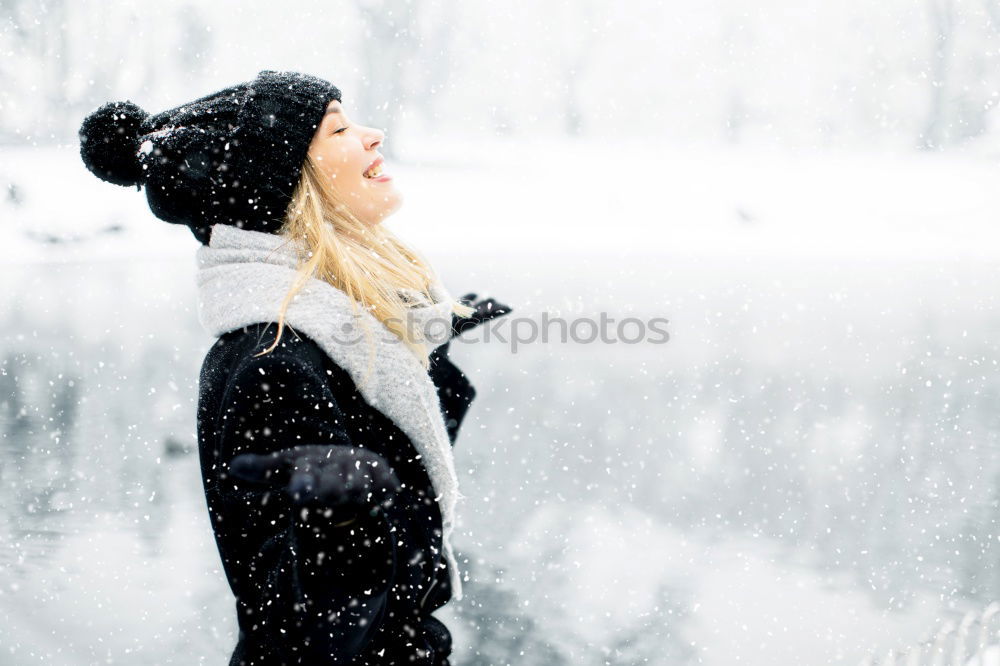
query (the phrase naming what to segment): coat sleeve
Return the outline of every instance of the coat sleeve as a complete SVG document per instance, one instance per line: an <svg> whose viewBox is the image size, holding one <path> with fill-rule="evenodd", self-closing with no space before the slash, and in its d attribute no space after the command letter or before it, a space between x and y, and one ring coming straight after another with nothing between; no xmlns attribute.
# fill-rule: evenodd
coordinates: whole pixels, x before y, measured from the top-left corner
<svg viewBox="0 0 1000 666"><path fill-rule="evenodd" d="M291 499L279 489L261 489L224 474L232 457L245 452L264 454L302 444L352 447L342 414L321 370L298 357L265 355L243 361L227 382L219 414L215 496L208 498L227 537L219 545L240 612L252 617L242 624L254 631L252 642L288 659L296 654L301 663L348 663L364 649L382 623L395 570L396 553L389 522L381 509L373 516L364 510L348 525L338 525L353 516L293 511Z"/></svg>
<svg viewBox="0 0 1000 666"><path fill-rule="evenodd" d="M454 445L461 425L472 401L476 395L476 391L467 377L449 358L447 346L451 343L446 343L432 350L430 357L429 375L436 387L447 431L450 441Z"/></svg>

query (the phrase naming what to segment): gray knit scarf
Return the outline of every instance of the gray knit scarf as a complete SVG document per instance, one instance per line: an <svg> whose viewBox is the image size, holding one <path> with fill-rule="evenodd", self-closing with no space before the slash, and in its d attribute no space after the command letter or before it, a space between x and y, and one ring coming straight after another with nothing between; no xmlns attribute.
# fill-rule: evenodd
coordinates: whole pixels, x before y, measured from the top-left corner
<svg viewBox="0 0 1000 666"><path fill-rule="evenodd" d="M411 440L438 496L443 522L443 548L454 599L462 599L461 577L450 542L457 500L465 497L459 493L453 458L436 387L412 350L368 311L359 307L357 315L352 311L348 294L322 280L311 278L289 305L284 322L294 331L301 331L317 343L337 365L346 370L367 403L390 419ZM221 224L212 226L209 245L197 249L198 317L208 334L217 337L229 331L259 322L277 322L281 303L298 275L296 248L285 237ZM424 345L430 350L445 342L451 323L451 297L439 280L429 289L436 302L412 305L413 323L430 336ZM364 334L366 327L374 339L376 347L373 358Z"/></svg>

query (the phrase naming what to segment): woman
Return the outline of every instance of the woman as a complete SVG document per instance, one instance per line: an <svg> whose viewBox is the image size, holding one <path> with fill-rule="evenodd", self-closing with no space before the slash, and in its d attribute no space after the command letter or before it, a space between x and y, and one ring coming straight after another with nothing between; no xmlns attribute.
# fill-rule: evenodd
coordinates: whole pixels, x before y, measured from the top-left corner
<svg viewBox="0 0 1000 666"><path fill-rule="evenodd" d="M80 131L82 159L95 176L116 184L144 187L152 212L165 221L187 225L202 244L198 251L199 319L217 339L202 363L197 427L204 488L222 562L236 601L240 637L229 664L447 664L452 642L447 628L430 613L461 594L460 571L449 541L459 492L450 449L476 390L447 356L450 337L511 310L492 299L454 301L424 259L379 224L402 203L378 152L383 132L352 122L342 107L340 91L327 81L305 74L264 70L256 78L153 116L129 101L107 103L85 118Z"/></svg>

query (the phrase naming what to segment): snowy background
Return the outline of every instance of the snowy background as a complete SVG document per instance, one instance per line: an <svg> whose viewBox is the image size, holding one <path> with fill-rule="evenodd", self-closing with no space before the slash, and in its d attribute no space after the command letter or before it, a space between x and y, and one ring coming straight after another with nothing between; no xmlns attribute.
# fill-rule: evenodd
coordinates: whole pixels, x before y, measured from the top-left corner
<svg viewBox="0 0 1000 666"><path fill-rule="evenodd" d="M1000 353L1000 187L1000 0L677 2L418 0L405 2L159 3L15 1L0 3L0 268L3 339L0 367L0 665L225 664L235 642L235 611L210 530L197 468L195 425L198 369L212 341L196 320L193 235L153 218L141 193L101 182L82 167L75 133L83 117L104 101L127 98L154 113L274 68L312 72L341 86L351 116L389 131L384 152L407 203L387 224L431 257L452 292L495 296L524 318L668 318L667 344L544 342L456 344L452 353L479 391L454 452L464 495L455 544L468 575L466 598L437 612L455 635L455 665L849 664L921 641L947 622L1000 598Z"/></svg>

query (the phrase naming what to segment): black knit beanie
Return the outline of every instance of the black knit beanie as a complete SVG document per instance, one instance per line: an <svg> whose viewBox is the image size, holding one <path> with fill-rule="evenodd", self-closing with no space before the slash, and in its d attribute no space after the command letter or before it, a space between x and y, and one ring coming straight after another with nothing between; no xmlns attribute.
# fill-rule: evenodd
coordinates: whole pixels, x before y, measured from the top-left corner
<svg viewBox="0 0 1000 666"><path fill-rule="evenodd" d="M89 170L103 180L122 186L145 186L148 203L154 215L167 222L187 225L201 243L208 245L211 225L220 223L273 234L280 229L309 146L331 100L341 101L341 92L329 82L307 74L264 70L252 81L238 84L152 116L131 101L107 102L85 118L79 131L82 159Z"/></svg>

